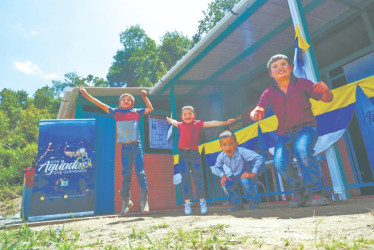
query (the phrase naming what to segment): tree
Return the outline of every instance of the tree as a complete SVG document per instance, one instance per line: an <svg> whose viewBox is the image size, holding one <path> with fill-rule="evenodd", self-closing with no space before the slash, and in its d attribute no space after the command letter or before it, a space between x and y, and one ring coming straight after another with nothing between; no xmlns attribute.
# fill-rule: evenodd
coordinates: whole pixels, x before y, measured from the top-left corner
<svg viewBox="0 0 374 250"><path fill-rule="evenodd" d="M208 4L208 9L205 11L203 11L204 17L203 19L199 21L198 31L197 32L193 37L193 41L196 43L200 40L202 36L210 31L227 13L231 11L235 4L236 4L240 1L238 0L214 0L214 1Z"/></svg>
<svg viewBox="0 0 374 250"><path fill-rule="evenodd" d="M135 25L120 34L120 41L123 45L123 49L118 51L114 57L114 61L109 70L107 77L110 86L116 86L120 87L125 86L131 87L138 86L150 86L153 82L157 80L156 71L157 73L159 67L158 62L158 57L156 51L156 44L152 39L148 37L143 29L141 29L139 25Z"/></svg>
<svg viewBox="0 0 374 250"><path fill-rule="evenodd" d="M193 45L193 41L191 40L187 37L180 34L176 31L172 32L168 32L163 36L161 41L162 43L159 47L160 60L162 61L165 66L166 70L168 70L172 68L176 63L179 60L191 49Z"/></svg>
<svg viewBox="0 0 374 250"><path fill-rule="evenodd" d="M58 113L59 108L62 98L58 96L56 91L53 87L46 86L37 90L34 95L34 102L33 102L35 107L41 109L47 109L49 112L54 113Z"/></svg>
<svg viewBox="0 0 374 250"><path fill-rule="evenodd" d="M23 91L15 91L4 89L0 93L0 178L0 187L11 185L18 185L22 184L23 176L23 169L31 166L32 162L36 158L37 150L38 133L39 123L40 119L48 119L57 117L55 113L50 113L47 109L34 107L32 98L29 98L27 92ZM47 88L40 91L46 94L42 91L48 92Z"/></svg>

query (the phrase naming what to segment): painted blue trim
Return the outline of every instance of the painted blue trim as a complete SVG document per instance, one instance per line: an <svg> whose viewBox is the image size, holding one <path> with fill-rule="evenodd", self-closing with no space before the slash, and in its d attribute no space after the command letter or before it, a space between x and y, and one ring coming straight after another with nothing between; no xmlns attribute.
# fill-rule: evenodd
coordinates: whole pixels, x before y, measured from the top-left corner
<svg viewBox="0 0 374 250"><path fill-rule="evenodd" d="M209 206L212 206L212 203L210 193L210 180L209 175L210 177L209 170L210 168L205 159L205 166L206 166L205 170L207 179L208 197L204 197L208 202ZM203 167L203 163L202 166L200 167ZM197 195L196 197L198 197Z"/></svg>
<svg viewBox="0 0 374 250"><path fill-rule="evenodd" d="M352 188L363 187L374 186L374 182L368 182L368 183L352 184L345 185L347 186L345 187Z"/></svg>
<svg viewBox="0 0 374 250"><path fill-rule="evenodd" d="M349 133L346 131L343 137L344 139L345 145L347 152L349 160L355 183L362 183L362 178L360 173L360 175L356 174L356 170L357 166L358 166L356 157L354 152L351 152L354 150L353 147ZM360 193L360 190L361 189L357 188L357 192ZM358 179L359 177L360 181Z"/></svg>

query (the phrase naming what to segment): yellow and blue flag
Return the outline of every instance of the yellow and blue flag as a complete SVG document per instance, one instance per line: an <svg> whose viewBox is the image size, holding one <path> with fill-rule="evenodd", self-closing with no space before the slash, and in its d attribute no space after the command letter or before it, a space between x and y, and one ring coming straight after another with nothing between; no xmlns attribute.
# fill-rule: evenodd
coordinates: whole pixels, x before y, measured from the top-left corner
<svg viewBox="0 0 374 250"><path fill-rule="evenodd" d="M303 38L300 33L300 27L298 24L295 29L295 44L294 63L294 68L293 72L296 77L301 78L307 78L304 66L303 58L303 54L310 46Z"/></svg>

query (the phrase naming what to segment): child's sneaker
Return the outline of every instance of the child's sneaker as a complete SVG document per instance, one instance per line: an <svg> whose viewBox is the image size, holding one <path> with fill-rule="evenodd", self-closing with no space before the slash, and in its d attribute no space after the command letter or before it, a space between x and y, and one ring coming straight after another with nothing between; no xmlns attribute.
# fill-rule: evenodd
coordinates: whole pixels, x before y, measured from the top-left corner
<svg viewBox="0 0 374 250"><path fill-rule="evenodd" d="M191 202L186 202L185 205L185 215L191 215L192 213Z"/></svg>
<svg viewBox="0 0 374 250"><path fill-rule="evenodd" d="M313 195L312 200L312 205L315 206L320 206L329 205L330 202L329 201L324 195Z"/></svg>
<svg viewBox="0 0 374 250"><path fill-rule="evenodd" d="M125 204L123 204L123 208L119 216L119 217L123 217L128 213L130 209L133 205L133 203L130 199L127 205Z"/></svg>
<svg viewBox="0 0 374 250"><path fill-rule="evenodd" d="M142 189L141 192L141 211L144 215L145 214L149 213L149 209L148 200L147 190L146 189Z"/></svg>
<svg viewBox="0 0 374 250"><path fill-rule="evenodd" d="M245 209L250 210L255 210L259 209L259 205L255 203L252 203Z"/></svg>
<svg viewBox="0 0 374 250"><path fill-rule="evenodd" d="M306 206L306 204L309 198L309 195L305 194L301 194L294 198L295 199L291 201L288 206L291 208L295 208L302 207Z"/></svg>
<svg viewBox="0 0 374 250"><path fill-rule="evenodd" d="M203 214L203 215L208 213L208 207L205 199L201 201L200 202L201 210L201 214Z"/></svg>
<svg viewBox="0 0 374 250"><path fill-rule="evenodd" d="M230 211L228 212L235 212L240 210L244 210L243 204L236 204L228 210Z"/></svg>

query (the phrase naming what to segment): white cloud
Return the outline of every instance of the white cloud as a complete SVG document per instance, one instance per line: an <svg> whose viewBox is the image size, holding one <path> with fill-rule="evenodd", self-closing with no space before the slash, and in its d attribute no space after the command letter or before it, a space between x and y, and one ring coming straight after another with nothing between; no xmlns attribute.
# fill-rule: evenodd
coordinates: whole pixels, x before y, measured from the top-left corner
<svg viewBox="0 0 374 250"><path fill-rule="evenodd" d="M49 80L61 78L60 77L58 74L54 73L49 73L51 74L47 74L43 76L44 78Z"/></svg>
<svg viewBox="0 0 374 250"><path fill-rule="evenodd" d="M30 61L20 62L14 61L16 62L13 62L15 68L21 72L26 74L29 75L35 75L40 74L40 70L38 66L32 62Z"/></svg>
<svg viewBox="0 0 374 250"><path fill-rule="evenodd" d="M34 37L37 33L36 31L32 31L31 33Z"/></svg>
<svg viewBox="0 0 374 250"><path fill-rule="evenodd" d="M38 76L45 79L50 80L57 79L61 77L56 73L54 73L44 74L39 68L36 64L30 61L20 62L16 61L14 62L13 63L15 68L21 72L25 74L30 75Z"/></svg>

